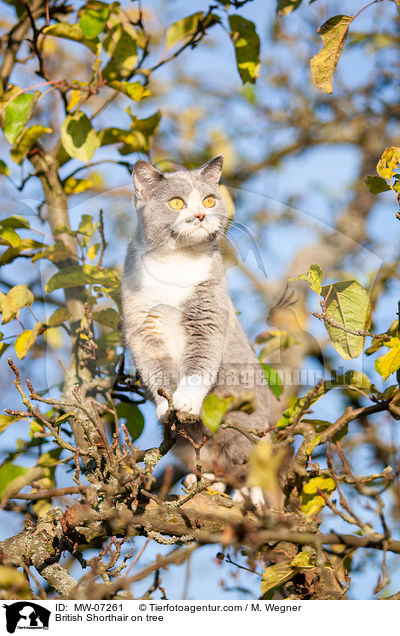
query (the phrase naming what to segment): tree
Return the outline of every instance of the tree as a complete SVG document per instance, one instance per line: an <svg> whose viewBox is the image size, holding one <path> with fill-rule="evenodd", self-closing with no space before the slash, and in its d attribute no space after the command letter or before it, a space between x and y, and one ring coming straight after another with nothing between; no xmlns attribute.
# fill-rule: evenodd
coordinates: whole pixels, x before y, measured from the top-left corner
<svg viewBox="0 0 400 636"><path fill-rule="evenodd" d="M398 197L400 151L395 117L398 113L397 92L398 1L375 1L352 16L332 15L323 2L309 7L296 0L278 0L277 16L269 17L270 33L263 35L259 0L222 0L188 16L186 8L161 23L153 3L120 3L17 0L3 3L7 24L2 35L1 122L12 162L1 160L3 199L11 210L0 223L1 264L2 361L9 363L3 374L5 409L0 421L6 459L0 469L1 507L26 522L23 529L0 542L2 598L54 597L83 598L137 598L138 583L153 577L145 595L168 596L163 580L168 564L184 567L195 553L210 548L229 568L247 567L243 585L267 598L346 598L349 594L398 596L390 586L392 555L400 555L400 542L392 537L397 521L399 475L395 429L400 413L400 337L397 311L399 254L392 241L398 229L393 197ZM249 484L261 486L273 503L284 493L284 505L255 510L248 497L240 506L214 491L201 473L200 447L198 483L184 494L171 493L182 474L168 462L184 415L173 412L159 444L143 447L141 435L151 424L140 384L122 354L119 308L121 254L116 244L126 234L128 190L125 179L137 158L144 155L163 168L179 163L194 167L224 149L227 157L225 174L238 210L247 207L246 230L235 215L224 251L227 266L236 265L234 284L239 309L250 289L258 298L253 328L259 331L255 343L276 400L266 439L250 433L254 446L249 462ZM347 162L353 161L352 182L339 178L338 194L319 196L317 188L336 186L338 166L313 168L313 194L302 164L310 151L334 153L345 145ZM203 406L202 419L214 431L229 426L229 411L251 408L251 396L235 395L221 401L211 394ZM272 280L264 277L264 255L278 237L285 249ZM371 552L377 582L374 590L351 591ZM295 210L311 203L314 194L329 214L329 226ZM375 223L378 193L385 201L384 233L370 231L367 223ZM155 542L167 548L147 566L140 565L143 550ZM248 192L262 182L283 205ZM390 261L379 266L379 242L389 245ZM17 441L13 432L23 422L30 422L27 437ZM207 48L230 62L210 67ZM63 553L71 554L71 563L59 565ZM362 359L362 370L345 361ZM356 79L360 59L367 70ZM321 23L319 44L311 37ZM268 303L268 328L261 324ZM224 191L233 213L233 201L225 185ZM293 176L299 169L307 187ZM359 458L364 453L369 458L367 468Z"/></svg>

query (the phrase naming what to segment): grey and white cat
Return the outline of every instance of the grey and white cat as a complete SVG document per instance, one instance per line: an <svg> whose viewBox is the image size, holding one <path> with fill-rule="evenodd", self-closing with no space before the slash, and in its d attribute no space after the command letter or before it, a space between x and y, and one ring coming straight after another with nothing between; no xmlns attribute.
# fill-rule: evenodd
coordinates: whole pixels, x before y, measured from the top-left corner
<svg viewBox="0 0 400 636"><path fill-rule="evenodd" d="M173 396L173 405L178 410L199 415L204 398L210 392L223 395L249 390L255 393L256 410L250 415L240 412L230 413L230 420L247 429L264 430L268 423L270 395L261 368L238 320L228 293L222 258L218 244L228 225L228 214L218 185L222 171L223 155L218 155L198 170L161 173L145 161L137 161L133 171L135 194L134 201L138 217L136 234L129 246L125 264L122 288L123 319L125 338L142 381L161 421L168 420L168 405L166 399L158 395L157 388L162 387ZM251 444L244 435L232 429L221 429L214 436L203 424L185 424L185 432L197 443L206 435L207 441L201 450L202 468L204 472L242 478ZM195 453L191 442L181 436L173 449L191 471L195 471Z"/></svg>

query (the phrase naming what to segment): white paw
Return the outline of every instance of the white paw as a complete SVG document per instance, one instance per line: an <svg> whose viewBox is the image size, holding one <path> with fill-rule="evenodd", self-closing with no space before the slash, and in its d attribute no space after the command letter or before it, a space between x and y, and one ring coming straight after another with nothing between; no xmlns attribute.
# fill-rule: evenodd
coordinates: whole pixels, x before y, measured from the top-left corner
<svg viewBox="0 0 400 636"><path fill-rule="evenodd" d="M235 490L232 499L233 503L243 503L248 496L255 507L261 507L265 505L265 500L262 489L259 487L253 487L249 488L247 487L244 487L238 490Z"/></svg>
<svg viewBox="0 0 400 636"><path fill-rule="evenodd" d="M156 413L158 418L160 422L166 422L168 419L168 402L164 399L162 403L161 401L156 407Z"/></svg>
<svg viewBox="0 0 400 636"><path fill-rule="evenodd" d="M215 475L212 473L205 473L201 476L206 480L212 482L211 489L223 493L225 492L226 488L226 484L220 481L217 481Z"/></svg>
<svg viewBox="0 0 400 636"><path fill-rule="evenodd" d="M182 484L183 486L188 489L192 489L197 483L197 477L194 473L190 473L183 479Z"/></svg>
<svg viewBox="0 0 400 636"><path fill-rule="evenodd" d="M226 489L226 484L222 482L218 481L213 473L204 473L202 476L202 480L210 482L210 487L213 491L217 491L221 493L224 493ZM198 481L196 475L193 473L189 473L183 480L182 484L186 489L191 490L197 485Z"/></svg>
<svg viewBox="0 0 400 636"><path fill-rule="evenodd" d="M201 408L203 399L199 399L197 395L189 390L178 389L173 396L173 403L176 410L185 412L190 413L194 415L199 415Z"/></svg>

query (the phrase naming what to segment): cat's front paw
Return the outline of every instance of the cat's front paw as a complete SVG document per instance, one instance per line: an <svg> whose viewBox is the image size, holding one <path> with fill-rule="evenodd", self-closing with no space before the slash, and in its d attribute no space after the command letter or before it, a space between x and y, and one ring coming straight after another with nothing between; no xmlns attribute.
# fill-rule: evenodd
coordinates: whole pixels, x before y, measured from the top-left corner
<svg viewBox="0 0 400 636"><path fill-rule="evenodd" d="M194 415L198 415L200 414L203 401L209 390L208 386L201 382L201 376L197 375L190 375L183 378L173 396L173 402L174 406L177 411L183 411Z"/></svg>
<svg viewBox="0 0 400 636"><path fill-rule="evenodd" d="M203 400L203 397L197 395L188 390L177 389L173 396L173 403L176 410L192 414L193 415L199 415L200 413Z"/></svg>

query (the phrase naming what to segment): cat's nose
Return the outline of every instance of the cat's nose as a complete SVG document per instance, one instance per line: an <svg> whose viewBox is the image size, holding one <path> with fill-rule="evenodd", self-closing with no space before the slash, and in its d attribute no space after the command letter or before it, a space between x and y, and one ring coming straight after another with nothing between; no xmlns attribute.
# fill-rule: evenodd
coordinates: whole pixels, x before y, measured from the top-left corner
<svg viewBox="0 0 400 636"><path fill-rule="evenodd" d="M205 217L207 215L204 213L197 213L195 216L195 218L199 219L201 223Z"/></svg>

